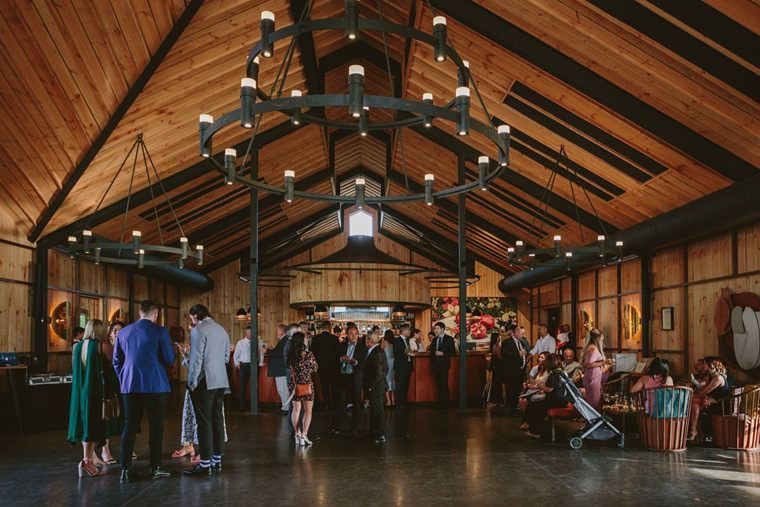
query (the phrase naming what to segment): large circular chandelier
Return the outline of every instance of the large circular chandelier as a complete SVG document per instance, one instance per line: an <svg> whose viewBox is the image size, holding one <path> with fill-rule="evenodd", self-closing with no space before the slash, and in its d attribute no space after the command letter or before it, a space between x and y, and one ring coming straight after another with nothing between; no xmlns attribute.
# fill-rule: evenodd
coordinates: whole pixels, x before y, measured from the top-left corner
<svg viewBox="0 0 760 507"><path fill-rule="evenodd" d="M241 80L239 108L216 119L207 114L200 114L200 155L208 159L214 168L224 176L228 185L238 182L252 188L283 196L285 201L290 202L295 198L344 203L355 203L360 209L366 203L373 204L424 201L430 206L435 199L449 197L477 189L487 190L489 183L498 177L509 164L510 129L508 125L494 126L471 76L468 63L459 56L448 37L445 17L434 15L431 34L381 19L359 18L359 0L345 0L345 17L313 20L307 18L311 6L307 3L298 23L275 31L275 15L269 11L262 11L260 25L261 39L250 51L246 64L246 76ZM288 116L294 125L311 124L358 132L362 137L375 130L394 130L420 125L428 128L437 120L451 121L458 136L465 136L474 131L488 138L495 147L492 158L483 154L478 160L478 178L458 185L436 190L434 173L425 173L424 192L393 195L365 196L365 178L355 178L355 195L336 195L295 190L295 171L284 170L282 187L244 176L242 172L250 153L262 114L276 111ZM291 59L296 37L302 34L323 30L344 30L347 40L357 39L361 31L375 31L402 36L432 46L435 60L439 63L449 59L458 66L458 84L453 97L445 106L434 105L432 93L425 93L419 101L390 96L364 95L365 69L360 65L349 65L347 94L304 94L299 90L291 90L289 97L282 94L288 65L267 94L258 87L260 64L274 55L274 43L289 38L290 42L283 64ZM218 130L233 124L253 131L251 141L239 169L237 165L238 152L232 148L225 149L222 161L212 155L212 140ZM486 124L470 117L470 84L473 89L490 123ZM326 107L347 108L351 121L334 120L312 112ZM394 111L394 121L374 123L368 120L370 107ZM386 61L390 61L386 44Z"/></svg>

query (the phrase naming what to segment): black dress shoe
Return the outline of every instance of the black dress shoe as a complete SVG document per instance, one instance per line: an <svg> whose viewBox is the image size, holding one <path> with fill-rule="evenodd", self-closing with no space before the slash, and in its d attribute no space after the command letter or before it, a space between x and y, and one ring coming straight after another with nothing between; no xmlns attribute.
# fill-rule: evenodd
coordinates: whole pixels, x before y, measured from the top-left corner
<svg viewBox="0 0 760 507"><path fill-rule="evenodd" d="M171 474L167 471L158 467L154 468L156 469L151 469L150 472L150 478L154 480L156 479L160 479L169 477Z"/></svg>
<svg viewBox="0 0 760 507"><path fill-rule="evenodd" d="M206 476L210 476L212 473L212 466L204 467L199 464L188 470L183 470L183 475Z"/></svg>
<svg viewBox="0 0 760 507"><path fill-rule="evenodd" d="M383 435L381 435L374 440L374 443L377 445L381 445L386 443L386 437Z"/></svg>
<svg viewBox="0 0 760 507"><path fill-rule="evenodd" d="M221 473L222 471L222 466L221 462L213 464L212 463L211 467L215 473Z"/></svg>
<svg viewBox="0 0 760 507"><path fill-rule="evenodd" d="M120 478L120 482L123 483L131 482L134 480L134 476L129 473L131 472L127 469L122 469Z"/></svg>

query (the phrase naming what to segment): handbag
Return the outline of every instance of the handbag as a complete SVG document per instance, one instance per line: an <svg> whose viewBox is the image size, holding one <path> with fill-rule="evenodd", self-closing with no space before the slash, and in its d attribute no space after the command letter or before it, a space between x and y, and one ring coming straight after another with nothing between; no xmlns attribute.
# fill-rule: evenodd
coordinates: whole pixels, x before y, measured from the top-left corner
<svg viewBox="0 0 760 507"><path fill-rule="evenodd" d="M102 391L102 420L106 421L116 419L120 416L120 410L121 410L118 397L118 393L114 393L110 396L106 395L106 387L105 374L102 365L103 362L102 343L99 343L99 353L101 361L100 372Z"/></svg>
<svg viewBox="0 0 760 507"><path fill-rule="evenodd" d="M309 396L313 393L312 388L312 384L308 383L304 384L296 384L296 396L301 397Z"/></svg>

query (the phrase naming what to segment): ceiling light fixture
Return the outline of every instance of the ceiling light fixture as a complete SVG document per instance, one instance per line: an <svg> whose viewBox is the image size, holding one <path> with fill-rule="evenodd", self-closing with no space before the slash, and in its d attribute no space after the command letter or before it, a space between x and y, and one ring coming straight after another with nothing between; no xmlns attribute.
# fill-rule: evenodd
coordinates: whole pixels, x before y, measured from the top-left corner
<svg viewBox="0 0 760 507"><path fill-rule="evenodd" d="M275 15L267 10L261 13L261 39L250 51L246 65L246 77L241 80L240 108L223 115L215 121L210 115L201 114L199 125L201 156L209 159L215 170L226 176L227 184L238 183L284 197L286 202L292 202L294 198L343 203L374 204L423 201L430 205L438 198L446 198L478 189L486 190L490 182L499 177L509 164L509 126L493 124L470 72L469 63L461 58L452 45L447 33L446 18L433 13L432 35L409 27L384 20L359 18L358 0L346 0L344 18L310 19L311 4L307 2L298 23L275 31ZM242 175L250 152L245 153L239 166L230 168L228 154L221 161L212 155L212 141L215 134L224 127L238 122L245 128L252 128L254 139L262 114L278 111L288 116L294 125L310 124L357 132L363 137L376 130L391 130L401 132L403 128L419 125L430 128L434 119L452 122L458 136L468 136L473 130L493 142L494 150L490 156L482 155L478 160L479 178L433 192L433 178L425 177L425 192L393 195L351 196L295 190L295 172L286 170L282 187ZM392 96L365 95L365 67L354 63L348 67L348 94L304 94L294 89L289 97L282 94L289 66L284 65L293 57L294 37L315 31L344 29L348 39L356 39L365 31L380 32L383 36L393 34L434 47L434 60L441 62L450 59L457 67L458 86L452 99L444 105L434 105L432 93L424 93L420 102ZM260 57L272 57L275 42L289 39L290 43L280 69L269 96L258 86ZM470 117L471 91L475 94L488 120L487 124ZM369 108L380 108L394 113L394 121L370 122ZM326 107L341 108L348 112L349 119L313 113Z"/></svg>

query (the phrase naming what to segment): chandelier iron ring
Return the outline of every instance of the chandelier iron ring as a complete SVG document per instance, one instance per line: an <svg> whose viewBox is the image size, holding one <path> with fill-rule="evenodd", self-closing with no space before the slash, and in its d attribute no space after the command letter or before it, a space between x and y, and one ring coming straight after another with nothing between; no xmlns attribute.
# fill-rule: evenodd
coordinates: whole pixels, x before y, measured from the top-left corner
<svg viewBox="0 0 760 507"><path fill-rule="evenodd" d="M485 190L509 165L509 150L510 130L508 125L500 125L497 130L490 121L486 124L470 117L470 83L477 90L469 72L469 66L447 42L445 18L438 16L433 19L433 35L405 26L382 20L358 19L355 2L348 0L346 4L346 17L303 21L275 31L273 13L262 11L261 39L250 51L246 64L246 77L241 82L240 95L241 107L215 120L208 114L201 115L199 126L201 156L207 158L215 169L224 175L227 184L238 182L253 188L284 196L285 201L292 202L294 197L327 202L354 203L360 208L366 203L376 204L424 200L430 206L436 198L445 198L478 189ZM295 125L310 124L357 132L365 136L371 131L400 129L420 125L428 128L435 118L455 123L458 136L469 135L471 130L480 133L495 144L497 157L479 156L478 161L478 177L474 180L433 192L435 176L430 173L425 174L424 192L400 195L365 196L365 179L360 177L356 179L356 196L347 196L296 191L294 187L295 173L286 169L283 187L239 175L236 150L229 147L219 159L212 156L212 140L215 133L234 122L247 129L253 128L255 118L269 112L279 112L289 117ZM433 46L436 61L441 62L450 58L458 67L458 84L455 97L444 106L435 106L431 93L425 93L420 102L392 96L364 95L364 68L360 65L349 65L347 94L302 95L301 90L292 90L290 97L272 97L261 91L257 84L260 67L259 57L271 57L274 52L274 42L309 32L345 29L349 39L356 39L360 30L373 30L395 34ZM327 107L344 107L356 121L340 121L309 113ZM393 121L370 123L368 111L371 107L395 112ZM281 79L284 85L288 70Z"/></svg>

